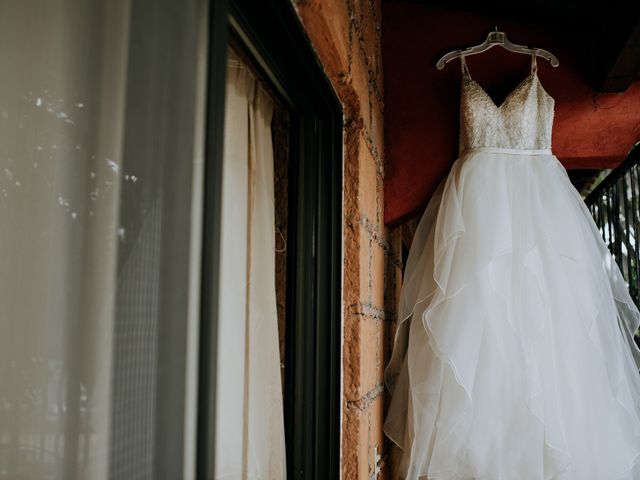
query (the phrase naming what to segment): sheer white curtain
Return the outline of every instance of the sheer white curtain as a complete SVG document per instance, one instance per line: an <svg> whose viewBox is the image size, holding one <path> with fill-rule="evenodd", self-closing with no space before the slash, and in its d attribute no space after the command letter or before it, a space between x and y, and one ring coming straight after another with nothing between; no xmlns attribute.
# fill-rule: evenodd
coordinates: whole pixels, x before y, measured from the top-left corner
<svg viewBox="0 0 640 480"><path fill-rule="evenodd" d="M191 185L203 184L198 169L194 170L196 107L197 60L202 13L202 0L49 0L45 2L0 1L0 480L98 480L183 478L183 459L193 453L183 451L183 422L194 423L195 414L187 412L187 389L192 398L195 386L186 382L186 356L198 351L187 347L187 330L200 319L188 312L189 293L199 287L199 252L191 237L192 208L198 201Z"/></svg>
<svg viewBox="0 0 640 480"><path fill-rule="evenodd" d="M271 137L272 99L232 51L228 65L225 128L222 203L222 227L218 353L216 440L216 478L277 480L285 478L285 458L283 412L276 302L273 149Z"/></svg>
<svg viewBox="0 0 640 480"><path fill-rule="evenodd" d="M111 414L110 364L112 355L118 245L117 233L122 156L129 9L129 0L110 1L108 6L84 5L74 0L58 0L36 5L31 2L4 2L0 12L0 111L0 333L0 478L81 478L95 480L107 478L108 449ZM102 18L90 33L84 29L98 15ZM93 51L97 42L103 47Z"/></svg>

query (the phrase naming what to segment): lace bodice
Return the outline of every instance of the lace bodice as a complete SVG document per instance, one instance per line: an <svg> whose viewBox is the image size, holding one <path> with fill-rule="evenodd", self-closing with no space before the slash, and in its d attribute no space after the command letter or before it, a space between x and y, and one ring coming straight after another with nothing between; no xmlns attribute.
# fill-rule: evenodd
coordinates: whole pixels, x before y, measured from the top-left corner
<svg viewBox="0 0 640 480"><path fill-rule="evenodd" d="M537 74L536 56L532 54L531 72L506 98L501 105L497 105L480 85L471 78L464 57L461 57L462 75L460 114L460 152L483 147L534 150L551 148L551 136L554 108L554 99L543 89Z"/></svg>

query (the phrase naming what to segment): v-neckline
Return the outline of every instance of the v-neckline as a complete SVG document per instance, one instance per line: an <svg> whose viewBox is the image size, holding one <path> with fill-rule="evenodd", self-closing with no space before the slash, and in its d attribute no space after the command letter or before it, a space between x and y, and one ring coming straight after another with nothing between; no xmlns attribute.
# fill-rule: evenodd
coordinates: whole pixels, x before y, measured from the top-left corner
<svg viewBox="0 0 640 480"><path fill-rule="evenodd" d="M498 106L493 99L479 83L468 74L465 75L465 77L468 81L473 82L486 97L497 110L501 110L501 109L513 95L516 92L528 81L537 78L537 71L532 71L515 86L507 95Z"/></svg>

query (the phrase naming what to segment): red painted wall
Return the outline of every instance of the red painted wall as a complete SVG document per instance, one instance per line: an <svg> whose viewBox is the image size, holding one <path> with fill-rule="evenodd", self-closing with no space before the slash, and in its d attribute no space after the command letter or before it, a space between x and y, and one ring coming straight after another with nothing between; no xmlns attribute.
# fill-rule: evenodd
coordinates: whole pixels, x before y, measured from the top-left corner
<svg viewBox="0 0 640 480"><path fill-rule="evenodd" d="M458 123L460 62L454 59L441 72L434 67L437 59L448 51L480 43L497 21L477 14L450 11L406 3L385 3L383 7L383 56L385 95L385 138L386 158L385 181L385 222L391 226L417 214L423 209L438 183L446 174L458 152ZM499 21L498 26L515 43L538 46L554 53L561 63L558 68L552 68L546 60L538 59L540 79L547 92L556 99L555 120L552 139L554 152L566 168L613 168L623 160L634 143L640 139L640 82L636 82L623 94L596 94L588 82L589 52L585 52L577 38L565 38L537 23L527 24ZM513 88L529 73L530 57L512 53L500 48L494 48L487 52L467 59L471 75L499 104Z"/></svg>

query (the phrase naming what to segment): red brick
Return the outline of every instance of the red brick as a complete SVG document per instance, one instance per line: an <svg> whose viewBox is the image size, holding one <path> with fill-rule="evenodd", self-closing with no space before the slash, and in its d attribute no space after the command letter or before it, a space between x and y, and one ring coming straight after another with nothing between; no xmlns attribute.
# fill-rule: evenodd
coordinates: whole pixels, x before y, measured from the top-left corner
<svg viewBox="0 0 640 480"><path fill-rule="evenodd" d="M386 363L384 356L386 340L383 335L384 329L384 321L363 315L360 320L360 397L373 390L383 382L383 374Z"/></svg>
<svg viewBox="0 0 640 480"><path fill-rule="evenodd" d="M383 391L381 392L370 405L369 410L370 423L369 438L369 451L372 458L372 462L375 466L374 449L376 449L381 458L385 452L385 438L383 430L384 418L385 418L384 399Z"/></svg>
<svg viewBox="0 0 640 480"><path fill-rule="evenodd" d="M375 248L375 242L372 241L368 232L361 222L358 227L359 228L360 242L359 250L360 288L359 300L363 303L372 304L372 287L373 275L372 264L373 256L372 249Z"/></svg>
<svg viewBox="0 0 640 480"><path fill-rule="evenodd" d="M369 453L369 439L370 417L367 411L362 411L359 416L358 454L358 480L367 480L369 479L371 459Z"/></svg>
<svg viewBox="0 0 640 480"><path fill-rule="evenodd" d="M358 479L367 480L373 476L376 467L376 463L380 464L381 460L376 461L376 449L379 456L383 458L385 441L383 432L384 410L384 399L382 394L378 393L376 397L369 401L359 416L359 443Z"/></svg>
<svg viewBox="0 0 640 480"><path fill-rule="evenodd" d="M344 411L344 418L342 428L342 478L346 480L359 479L359 459L361 456L358 447L360 443L359 435L360 431L360 419L362 415L361 411L354 407L349 406L345 406Z"/></svg>
<svg viewBox="0 0 640 480"><path fill-rule="evenodd" d="M361 8L360 29L361 44L364 46L363 51L368 68L369 80L374 88L377 98L382 98L381 94L382 80L381 37L381 29L378 20L379 18L375 4L376 2L362 2Z"/></svg>
<svg viewBox="0 0 640 480"><path fill-rule="evenodd" d="M382 209L379 203L382 190L379 180L376 162L363 135L360 136L358 151L359 165L359 183L358 194L360 214L374 224L379 224L379 213Z"/></svg>
<svg viewBox="0 0 640 480"><path fill-rule="evenodd" d="M361 262L360 247L363 242L368 247L369 241L367 232L363 230L360 224L345 220L343 230L344 234L343 239L344 259L343 282L343 298L345 309L346 310L352 305L359 303L361 298L361 276L364 275L367 281L367 292L368 290L368 271L361 271Z"/></svg>
<svg viewBox="0 0 640 480"><path fill-rule="evenodd" d="M360 320L357 315L351 314L345 314L344 337L343 374L343 391L346 401L356 401L360 398L361 372L361 341L360 343L361 329Z"/></svg>
<svg viewBox="0 0 640 480"><path fill-rule="evenodd" d="M383 111L383 104L376 102L372 103L370 130L370 134L378 153L378 157L377 161L381 166L384 165L383 158L382 158L384 150L384 134ZM381 169L381 174L384 175L384 173Z"/></svg>
<svg viewBox="0 0 640 480"><path fill-rule="evenodd" d="M298 4L298 12L313 46L326 72L333 81L338 82L340 77L348 74L350 14L347 8L347 3L343 0L309 0Z"/></svg>
<svg viewBox="0 0 640 480"><path fill-rule="evenodd" d="M377 241L373 241L371 249L372 258L371 261L371 302L372 306L383 311L385 304L384 298L385 282L385 275L386 253L383 247Z"/></svg>

